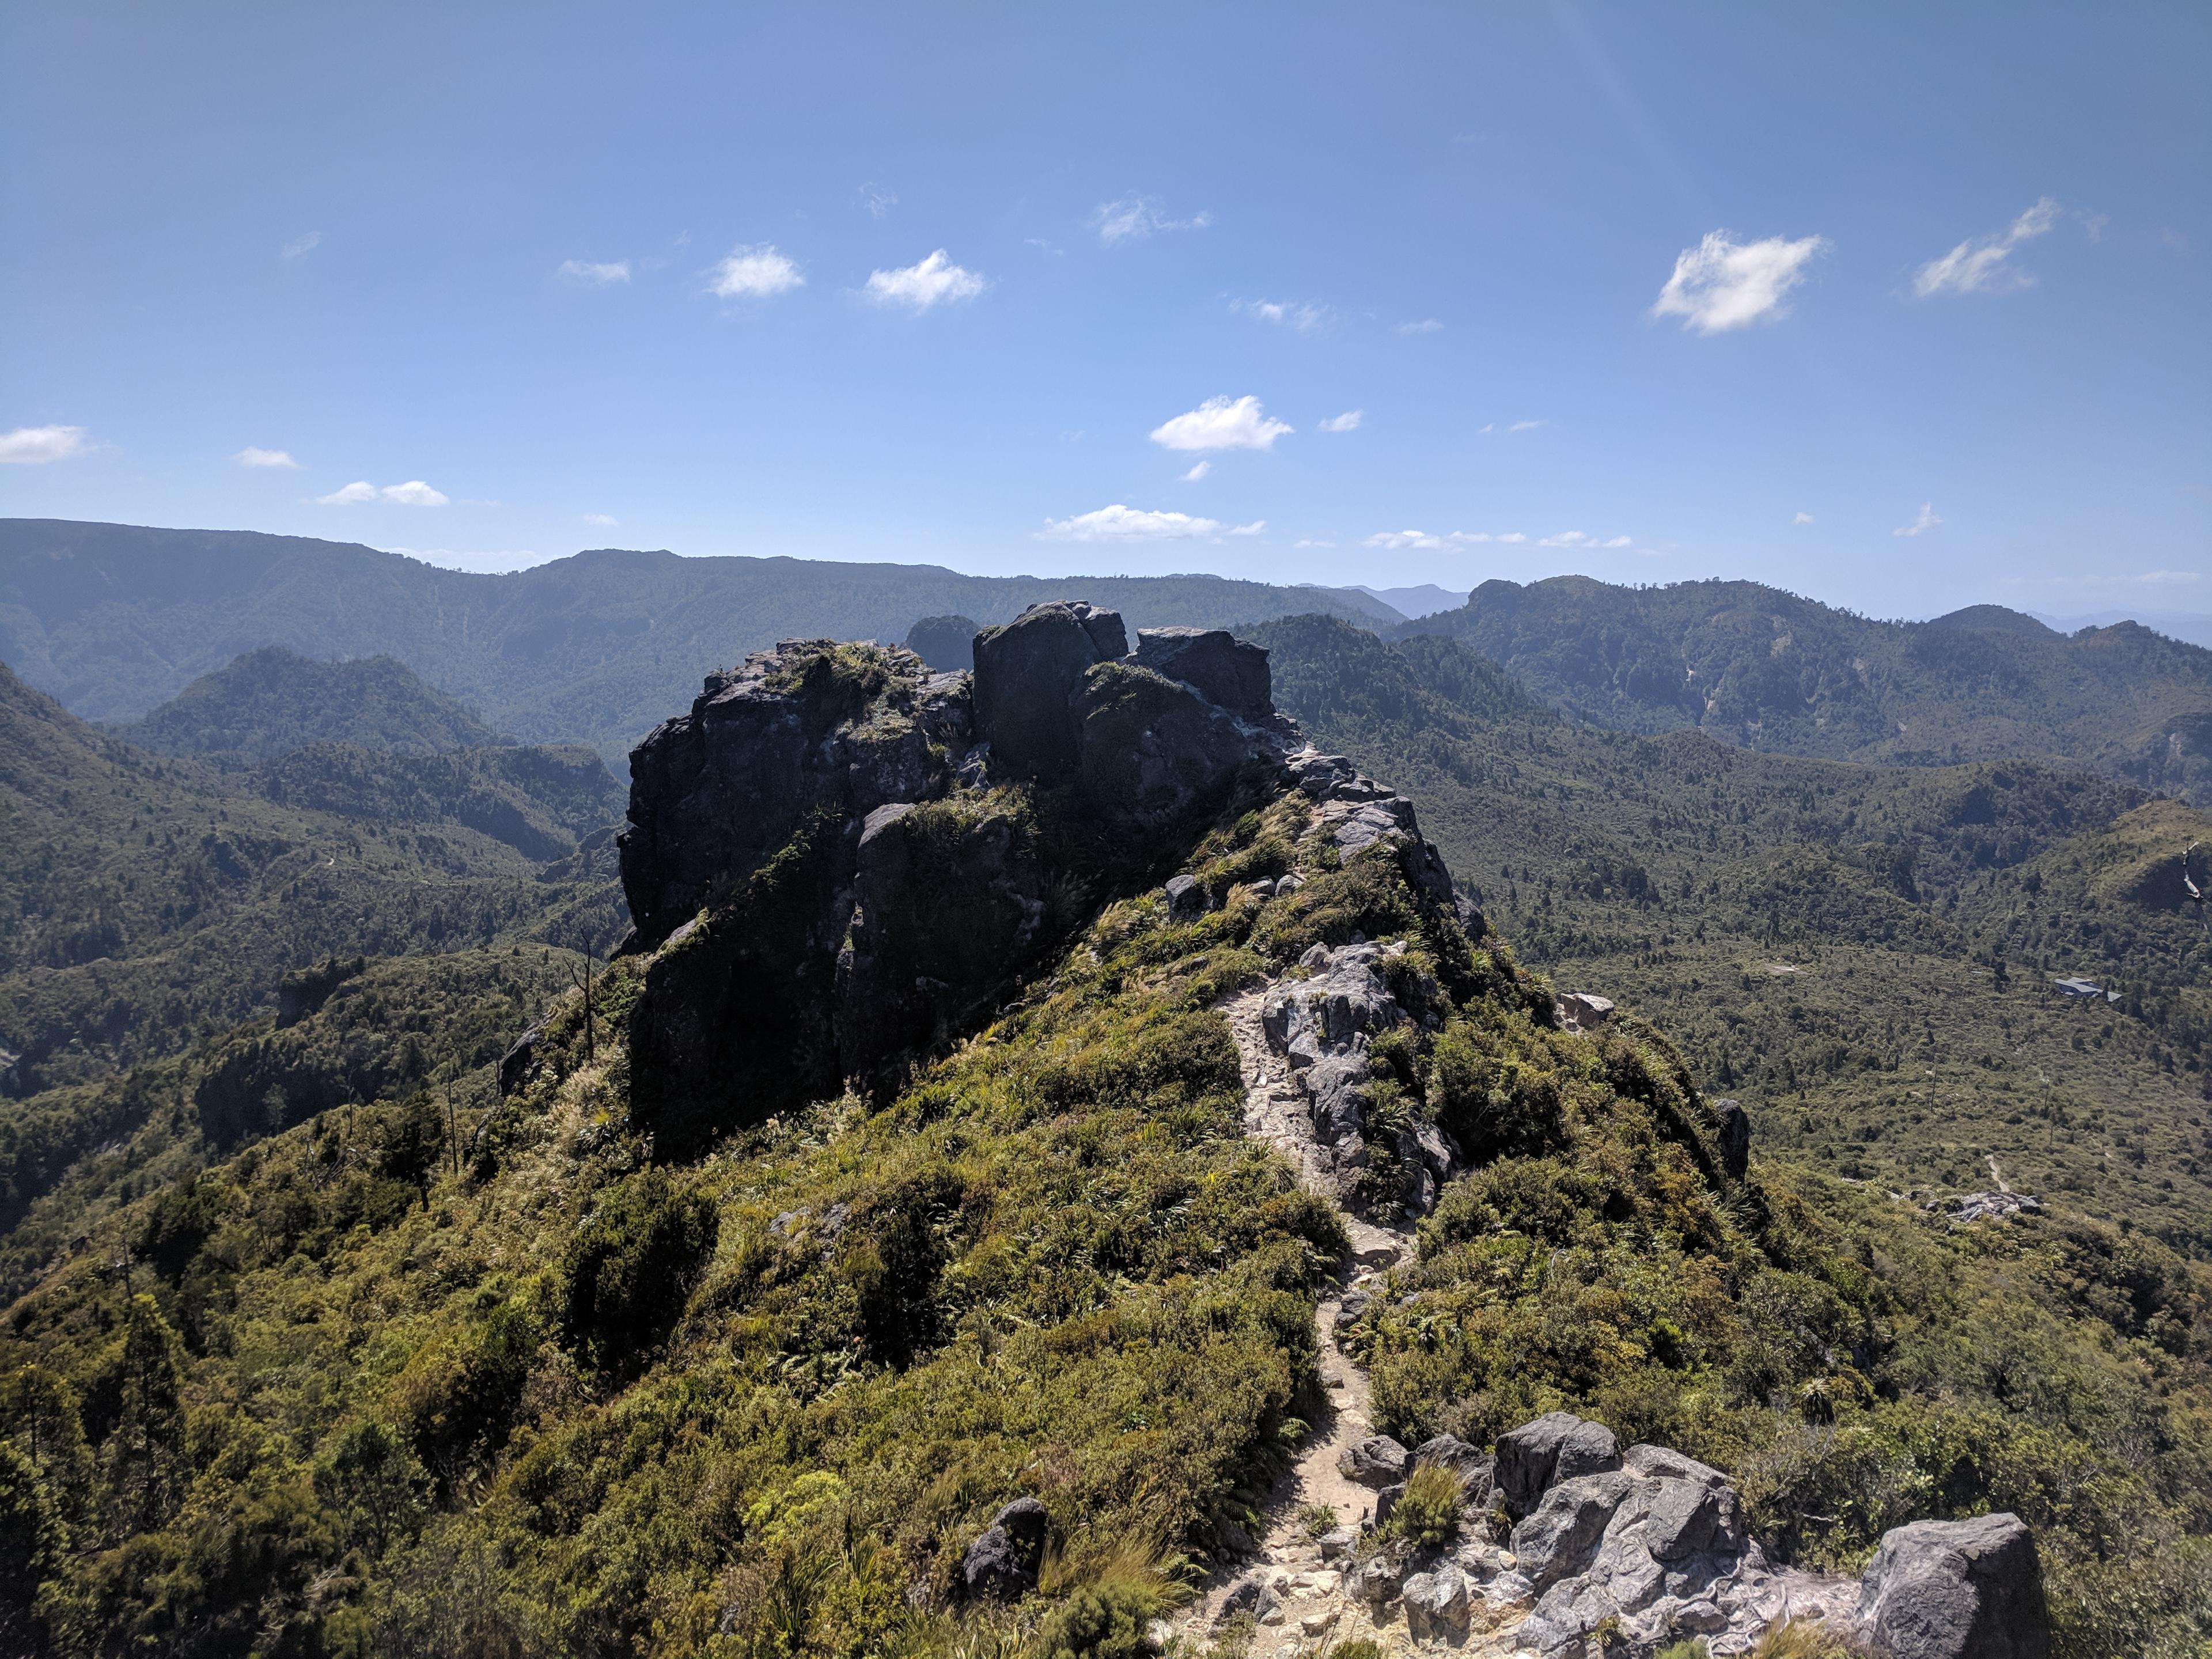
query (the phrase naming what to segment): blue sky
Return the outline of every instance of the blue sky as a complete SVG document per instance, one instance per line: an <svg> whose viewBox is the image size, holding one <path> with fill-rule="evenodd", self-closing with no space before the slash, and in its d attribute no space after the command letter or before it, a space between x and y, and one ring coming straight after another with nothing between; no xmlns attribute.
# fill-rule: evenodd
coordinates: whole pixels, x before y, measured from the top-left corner
<svg viewBox="0 0 2212 1659"><path fill-rule="evenodd" d="M0 514L318 533L491 568L602 545L940 562L973 572L1211 570L1282 580L1467 585L1574 570L1624 582L1745 574L1882 615L1923 615L1984 599L2043 611L2212 611L2212 10L2199 5L912 7L112 6L78 1L0 14Z"/></svg>

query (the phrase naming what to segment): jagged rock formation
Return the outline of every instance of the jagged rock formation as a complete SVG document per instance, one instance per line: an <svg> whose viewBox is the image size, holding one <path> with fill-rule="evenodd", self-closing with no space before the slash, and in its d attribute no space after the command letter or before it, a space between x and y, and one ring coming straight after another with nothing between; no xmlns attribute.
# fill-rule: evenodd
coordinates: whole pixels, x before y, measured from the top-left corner
<svg viewBox="0 0 2212 1659"><path fill-rule="evenodd" d="M1146 885L1182 855L1190 837L1235 790L1279 791L1298 733L1270 705L1266 653L1217 629L1146 630L1132 652L1119 615L1082 604L1052 604L974 637L974 674L934 672L906 648L792 640L709 679L690 714L658 726L633 753L630 828L622 839L623 876L636 930L630 949L654 953L631 1018L634 1110L664 1153L680 1156L790 1104L896 1079L908 1060L976 1024L1019 974L1078 919L1078 902ZM1449 895L1440 860L1425 849L1419 867L1431 888Z"/></svg>

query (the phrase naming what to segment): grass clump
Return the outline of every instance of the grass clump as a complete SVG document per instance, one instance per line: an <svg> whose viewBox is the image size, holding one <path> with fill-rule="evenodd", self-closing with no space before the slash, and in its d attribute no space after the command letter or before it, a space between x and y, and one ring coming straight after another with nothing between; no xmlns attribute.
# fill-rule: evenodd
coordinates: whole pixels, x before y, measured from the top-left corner
<svg viewBox="0 0 2212 1659"><path fill-rule="evenodd" d="M1459 1528L1462 1493L1457 1473L1444 1465L1424 1462L1414 1468L1385 1525L1392 1535L1424 1547L1439 1545L1456 1534Z"/></svg>

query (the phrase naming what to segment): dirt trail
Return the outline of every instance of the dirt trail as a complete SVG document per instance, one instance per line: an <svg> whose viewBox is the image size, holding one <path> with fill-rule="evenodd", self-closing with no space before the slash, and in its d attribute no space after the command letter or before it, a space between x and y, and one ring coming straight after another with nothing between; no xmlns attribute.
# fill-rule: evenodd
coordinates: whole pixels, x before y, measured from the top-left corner
<svg viewBox="0 0 2212 1659"><path fill-rule="evenodd" d="M1296 1464L1270 1498L1257 1563L1223 1576L1184 1618L1181 1631L1192 1647L1206 1642L1229 1586L1256 1571L1271 1587L1281 1605L1261 1621L1251 1649L1252 1659L1298 1659L1343 1641L1368 1638L1394 1655L1414 1650L1401 1607L1394 1603L1379 1611L1342 1594L1341 1570L1349 1560L1324 1563L1304 1520L1313 1505L1330 1508L1339 1524L1356 1526L1373 1515L1376 1492L1340 1473L1340 1453L1371 1432L1367 1374L1337 1344L1332 1334L1346 1291L1412 1255L1413 1240L1407 1231L1375 1225L1340 1211L1353 1250L1343 1279L1324 1293L1316 1309L1322 1379L1331 1407L1303 1446ZM1307 1188L1338 1204L1336 1190L1319 1155L1306 1100L1285 1062L1270 1046L1260 1015L1267 988L1262 986L1220 1005L1237 1042L1245 1091L1246 1132L1267 1142L1298 1168ZM1525 1606L1477 1612L1469 1636L1454 1645L1468 1656L1514 1652L1499 1633L1517 1626Z"/></svg>

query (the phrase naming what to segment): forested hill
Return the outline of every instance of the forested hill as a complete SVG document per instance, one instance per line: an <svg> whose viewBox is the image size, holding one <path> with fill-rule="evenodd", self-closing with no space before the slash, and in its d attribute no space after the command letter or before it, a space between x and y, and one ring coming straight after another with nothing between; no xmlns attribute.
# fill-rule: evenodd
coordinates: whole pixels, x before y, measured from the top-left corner
<svg viewBox="0 0 2212 1659"><path fill-rule="evenodd" d="M1374 600L1208 576L1074 578L973 577L938 567L596 550L504 576L457 573L358 544L233 532L169 530L45 520L0 520L0 660L88 720L131 721L238 655L274 644L319 659L387 655L523 740L587 742L616 765L655 722L696 696L702 677L785 636L902 638L916 619L950 612L997 623L1044 599L1079 597L1118 607L1133 627L1178 623L1226 627L1315 610L1379 623Z"/></svg>
<svg viewBox="0 0 2212 1659"><path fill-rule="evenodd" d="M1742 1098L1765 1146L1801 1155L1836 1174L1921 1195L2004 1179L2212 1255L2212 1000L2203 989L2212 941L2185 900L2180 854L2212 830L2204 813L2081 773L1991 762L1939 768L1881 766L1753 752L1685 731L1652 738L1576 725L1534 703L1495 666L1455 641L1424 635L1388 644L1363 630L1309 617L1250 630L1270 650L1277 699L1316 740L1402 782L1459 879L1534 966L1664 1025L1705 1087ZM2064 998L2052 981L2079 974L2118 994L2118 1001Z"/></svg>
<svg viewBox="0 0 2212 1659"><path fill-rule="evenodd" d="M2066 636L2001 605L1977 605L1924 623L1875 621L1753 582L1708 580L1638 589L1565 575L1525 585L1493 580L1474 590L1466 606L1403 625L1397 632L1455 637L1505 667L1533 696L1578 720L1646 734L1695 727L1744 747L1831 758L1923 764L2002 758L2067 763L2200 801L2212 798L2212 653L2128 622Z"/></svg>
<svg viewBox="0 0 2212 1659"><path fill-rule="evenodd" d="M247 653L194 682L140 721L118 725L116 733L141 747L171 755L222 756L258 764L320 742L363 744L410 755L435 754L501 744L502 738L460 702L422 684L410 669L387 656L342 663L319 663L276 645Z"/></svg>

